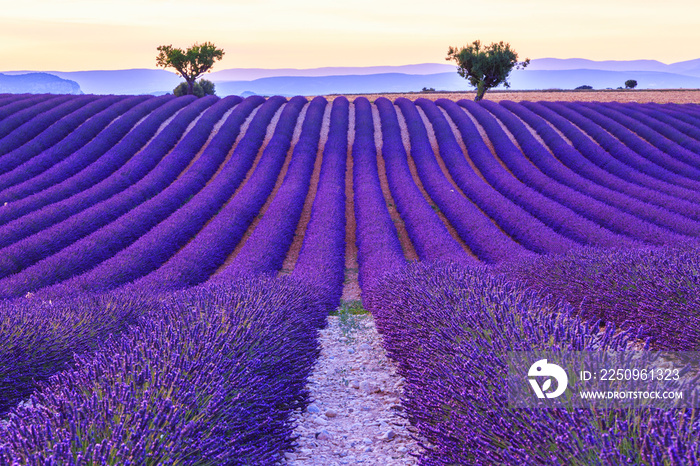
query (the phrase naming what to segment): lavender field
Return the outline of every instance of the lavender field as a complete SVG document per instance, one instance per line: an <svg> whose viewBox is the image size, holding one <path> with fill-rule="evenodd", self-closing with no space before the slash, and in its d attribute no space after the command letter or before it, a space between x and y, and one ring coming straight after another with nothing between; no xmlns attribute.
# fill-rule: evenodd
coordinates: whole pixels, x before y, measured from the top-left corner
<svg viewBox="0 0 700 466"><path fill-rule="evenodd" d="M28 464L43 465L274 465L294 448L292 413L309 404L306 381L319 354L317 334L340 303L358 299L374 317L386 350L406 381L402 407L424 443L422 465L533 464L700 465L700 421L697 410L530 410L509 408L505 394L507 352L551 349L581 351L638 349L700 351L700 106L694 104L432 100L427 99L264 97L0 95L0 465Z"/></svg>

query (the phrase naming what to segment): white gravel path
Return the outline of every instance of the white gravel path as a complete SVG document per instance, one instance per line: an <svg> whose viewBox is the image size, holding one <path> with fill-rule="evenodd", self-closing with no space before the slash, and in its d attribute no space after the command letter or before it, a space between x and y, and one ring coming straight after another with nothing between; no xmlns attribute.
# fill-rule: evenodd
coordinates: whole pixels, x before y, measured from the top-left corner
<svg viewBox="0 0 700 466"><path fill-rule="evenodd" d="M295 452L285 454L286 464L297 466L318 465L329 466L351 464L379 465L388 466L418 464L417 455L420 449L415 438L415 429L403 418L400 402L403 380L396 373L393 363L387 358L371 314L355 315L342 311L339 316L330 316L328 326L319 334L322 351L308 385L312 402L305 412L296 414L297 428L294 434L299 436Z"/></svg>

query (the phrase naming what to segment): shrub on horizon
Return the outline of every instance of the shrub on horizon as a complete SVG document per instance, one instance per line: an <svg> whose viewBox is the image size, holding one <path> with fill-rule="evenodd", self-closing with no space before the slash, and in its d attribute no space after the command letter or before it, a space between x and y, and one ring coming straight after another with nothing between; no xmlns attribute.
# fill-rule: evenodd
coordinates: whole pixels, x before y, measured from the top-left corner
<svg viewBox="0 0 700 466"><path fill-rule="evenodd" d="M215 84L209 80L201 79L193 84L193 95L199 98L203 97L207 95L215 95ZM178 97L188 95L188 86L186 82L182 82L173 90L173 94Z"/></svg>

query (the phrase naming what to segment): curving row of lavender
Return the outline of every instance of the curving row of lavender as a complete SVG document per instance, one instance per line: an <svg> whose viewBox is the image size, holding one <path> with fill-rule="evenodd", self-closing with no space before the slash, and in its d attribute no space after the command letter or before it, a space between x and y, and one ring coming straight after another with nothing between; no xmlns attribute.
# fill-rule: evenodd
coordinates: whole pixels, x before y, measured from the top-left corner
<svg viewBox="0 0 700 466"><path fill-rule="evenodd" d="M500 372L487 381L485 367L503 368L498 353L508 348L624 349L630 340L646 338L654 348L697 350L700 339L697 239L700 233L700 113L689 105L432 101L303 98L47 96L0 97L0 462L55 464L201 464L204 457L217 464L271 464L292 447L290 413L305 404L304 382L318 353L316 332L343 296L348 228L354 228L363 301L376 317L391 356L397 360L408 383L404 402L411 420L432 446L423 453L422 464L565 463L577 457L581 463L691 464L698 460L696 419L628 412L602 428L590 411L559 417L533 412L512 413L488 391L503 381ZM409 264L406 249L416 251L420 264ZM355 210L346 209L348 185ZM551 294L563 303L551 304L542 294Z"/></svg>
<svg viewBox="0 0 700 466"><path fill-rule="evenodd" d="M311 169L318 154L321 122L330 103L320 100L271 98L241 132L248 116L263 103L262 99L143 97L26 97L9 100L1 109L11 110L0 123L5 135L0 142L0 296L10 297L69 281L85 289L110 289L138 279L165 288L192 286L218 273L278 272L292 243L311 184ZM421 260L449 259L465 263L480 261L491 263L537 254L563 253L584 245L612 248L672 244L696 238L700 233L700 217L695 165L700 161L698 135L691 124L699 116L683 107L600 104L455 102L380 98L373 104L359 99L352 104L355 118L333 139L343 139L352 124L354 137L345 150L357 155L358 185L354 188L358 243L363 241L365 203L381 217L369 192L382 186L364 175L381 157L387 191L380 195L394 201L412 246ZM246 234L256 215L264 217L249 241ZM285 181L273 190L290 157ZM389 250L391 233L387 239L374 238ZM218 137L209 137L216 125L223 129ZM267 128L277 111L279 123ZM299 135L292 148L292 131Z"/></svg>

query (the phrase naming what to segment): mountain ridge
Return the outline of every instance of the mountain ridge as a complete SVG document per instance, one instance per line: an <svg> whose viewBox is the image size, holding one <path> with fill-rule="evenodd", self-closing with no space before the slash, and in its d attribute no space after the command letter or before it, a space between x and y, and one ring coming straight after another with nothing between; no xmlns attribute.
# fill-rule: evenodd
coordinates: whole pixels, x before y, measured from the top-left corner
<svg viewBox="0 0 700 466"><path fill-rule="evenodd" d="M450 91L471 90L471 86L457 74L455 64L424 63L420 64L357 67L327 67L300 69L292 68L267 69L263 68L231 68L208 73L202 77L216 83L218 95L253 93L265 95L304 95L419 91L424 87ZM579 58L541 58L531 60L530 66L524 70L514 70L509 77L513 90L558 89L573 89L582 85L589 85L597 89L622 87L627 79L637 79L639 89L684 88L700 88L700 59L665 64L656 60L613 60L597 61ZM98 94L162 94L170 92L182 79L174 72L161 69L136 68L125 70L49 71L41 73L76 82L82 92ZM21 76L31 72L12 71L4 72L5 76ZM13 92L33 92L19 90Z"/></svg>

